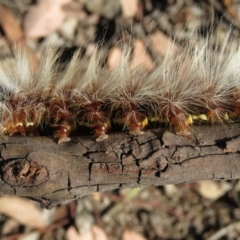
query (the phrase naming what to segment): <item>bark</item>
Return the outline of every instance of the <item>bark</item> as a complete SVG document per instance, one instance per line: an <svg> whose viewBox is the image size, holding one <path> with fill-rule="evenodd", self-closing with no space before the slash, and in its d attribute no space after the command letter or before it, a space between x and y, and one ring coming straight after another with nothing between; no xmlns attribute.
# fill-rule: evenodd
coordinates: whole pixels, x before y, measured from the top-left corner
<svg viewBox="0 0 240 240"><path fill-rule="evenodd" d="M214 180L227 179L240 179L240 124L222 126L202 126L194 127L192 135L185 137L176 135L166 129L146 131L144 135L136 137L130 136L124 133L111 134L107 140L99 143L94 141L92 137L74 137L71 142L58 145L55 140L49 137L0 137L0 172L1 176L0 185L0 194L12 194L27 197L40 202L44 208L49 208L75 200L85 195L99 191L105 191L125 187L135 187L182 183L210 179Z"/></svg>

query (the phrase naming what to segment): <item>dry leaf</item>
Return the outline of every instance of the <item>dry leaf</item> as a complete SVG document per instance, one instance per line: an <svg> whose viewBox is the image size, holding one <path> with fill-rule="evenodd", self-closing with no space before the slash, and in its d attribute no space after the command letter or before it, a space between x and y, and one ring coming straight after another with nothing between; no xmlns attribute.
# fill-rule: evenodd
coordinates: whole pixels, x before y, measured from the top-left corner
<svg viewBox="0 0 240 240"><path fill-rule="evenodd" d="M147 239L143 237L143 236L136 232L128 230L125 230L122 235L122 240L145 240Z"/></svg>
<svg viewBox="0 0 240 240"><path fill-rule="evenodd" d="M147 71L151 70L154 66L154 65L153 61L151 57L146 50L146 46L144 44L141 40L135 40L134 43L134 50L131 62L130 64L131 64L130 68L133 69L138 68L136 67L141 67L145 70Z"/></svg>
<svg viewBox="0 0 240 240"><path fill-rule="evenodd" d="M67 19L66 20L62 25L60 29L61 34L66 38L70 40L74 41L75 37L75 31L78 24L78 20L75 18L72 17Z"/></svg>
<svg viewBox="0 0 240 240"><path fill-rule="evenodd" d="M25 234L22 236L17 239L19 240L37 240L42 239L40 237L40 233L37 231L33 232L30 232L26 234Z"/></svg>
<svg viewBox="0 0 240 240"><path fill-rule="evenodd" d="M152 69L154 65L153 61L151 57L147 52L143 42L139 40L135 40L134 43L134 49L130 65L131 70L132 69L134 69L138 67L142 67L144 70L148 71ZM109 53L107 64L110 70L113 70L117 65L120 61L122 54L122 52L120 48L118 47L114 47Z"/></svg>
<svg viewBox="0 0 240 240"><path fill-rule="evenodd" d="M91 229L91 230L84 234L80 235L77 231L73 226L71 226L67 229L66 234L66 236L67 240L101 240L108 240L108 239L104 231L100 228L96 226L93 226Z"/></svg>
<svg viewBox="0 0 240 240"><path fill-rule="evenodd" d="M128 18L132 18L138 13L139 9L139 1L137 0L120 0L120 2L122 10L124 17Z"/></svg>
<svg viewBox="0 0 240 240"><path fill-rule="evenodd" d="M177 49L177 47L171 39L161 32L161 31L158 30L149 35L150 41L154 49L159 53L163 55L167 55L166 54L169 50L169 48L174 49L172 50Z"/></svg>
<svg viewBox="0 0 240 240"><path fill-rule="evenodd" d="M118 47L114 47L109 53L107 63L108 68L111 70L112 70L116 67L120 60L122 55L122 52L120 48Z"/></svg>
<svg viewBox="0 0 240 240"><path fill-rule="evenodd" d="M67 205L61 205L57 207L56 207L54 212L52 216L52 222L57 222L61 220L62 219L63 219L67 218L69 214L68 211Z"/></svg>
<svg viewBox="0 0 240 240"><path fill-rule="evenodd" d="M92 198L95 200L93 201L100 202L102 201L104 197L104 193L100 192L96 192L92 194Z"/></svg>
<svg viewBox="0 0 240 240"><path fill-rule="evenodd" d="M197 183L198 187L198 191L201 196L207 199L214 201L221 197L232 188L231 184L230 184L226 182L208 181L202 181Z"/></svg>
<svg viewBox="0 0 240 240"><path fill-rule="evenodd" d="M32 38L44 37L52 33L58 29L61 25L65 17L65 13L62 8L64 4L65 5L73 0L39 0L37 5L33 7L31 7L29 11L26 15L24 21L24 26L25 32L27 37Z"/></svg>
<svg viewBox="0 0 240 240"><path fill-rule="evenodd" d="M16 222L18 221L11 219L13 218L10 218L6 220L5 223L4 222L1 226L1 233L3 236L6 235L11 234L16 229L19 227L19 222Z"/></svg>
<svg viewBox="0 0 240 240"><path fill-rule="evenodd" d="M43 215L41 210L37 208L36 204L33 201L15 196L9 196L5 195L7 196L1 196L0 201L0 213L4 214L14 219L20 223L24 225L36 228L38 228L46 226Z"/></svg>
<svg viewBox="0 0 240 240"><path fill-rule="evenodd" d="M35 53L27 44L24 38L24 34L20 26L13 15L5 8L1 6L0 7L0 12L1 20L1 24L4 30L6 37L10 43L14 46L15 50L20 49L24 49L29 52L29 57L31 54L31 64L34 70L37 70L38 66L38 59Z"/></svg>
<svg viewBox="0 0 240 240"><path fill-rule="evenodd" d="M164 185L164 188L166 196L170 197L175 196L182 196L182 192L180 188L173 184L167 184L169 185Z"/></svg>
<svg viewBox="0 0 240 240"><path fill-rule="evenodd" d="M66 231L66 239L69 240L82 240L85 238L82 238L82 235L81 237L74 226L70 226Z"/></svg>
<svg viewBox="0 0 240 240"><path fill-rule="evenodd" d="M0 13L1 25L7 38L11 44L13 44L17 41L23 37L23 32L19 24L13 15L5 8L1 6L0 7Z"/></svg>
<svg viewBox="0 0 240 240"><path fill-rule="evenodd" d="M223 4L226 8L226 9L233 18L238 19L238 14L233 4L233 1L231 0L223 0Z"/></svg>

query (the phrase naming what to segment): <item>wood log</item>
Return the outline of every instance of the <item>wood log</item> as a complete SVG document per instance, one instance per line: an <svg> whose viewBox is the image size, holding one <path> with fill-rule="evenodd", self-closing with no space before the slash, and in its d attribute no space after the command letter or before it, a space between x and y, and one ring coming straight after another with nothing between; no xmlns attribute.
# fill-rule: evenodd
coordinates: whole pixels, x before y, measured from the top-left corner
<svg viewBox="0 0 240 240"><path fill-rule="evenodd" d="M203 180L240 179L240 123L221 126L194 126L191 136L178 136L166 129L155 129L146 131L144 135L136 137L123 133L110 134L109 138L101 142L95 142L92 136L73 137L71 141L60 145L52 137L25 137L17 136L0 138L0 172L1 176L0 183L0 194L10 194L27 197L40 202L43 208L51 208L59 204L64 204L77 199L85 195L100 191L106 191L126 187L158 186L168 184L176 184Z"/></svg>

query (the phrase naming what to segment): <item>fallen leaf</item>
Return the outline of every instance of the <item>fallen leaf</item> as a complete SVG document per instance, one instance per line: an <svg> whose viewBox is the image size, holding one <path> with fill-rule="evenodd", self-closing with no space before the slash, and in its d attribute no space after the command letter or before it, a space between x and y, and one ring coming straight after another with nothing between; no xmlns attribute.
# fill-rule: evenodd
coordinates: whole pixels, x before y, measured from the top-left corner
<svg viewBox="0 0 240 240"><path fill-rule="evenodd" d="M174 50L177 49L177 45L168 37L160 31L158 30L151 34L150 34L149 38L152 45L155 50L159 53L163 55L166 55L170 48Z"/></svg>
<svg viewBox="0 0 240 240"><path fill-rule="evenodd" d="M63 219L67 218L69 213L68 212L67 205L61 205L57 207L56 207L54 212L52 216L52 222L57 222L61 220L62 219Z"/></svg>
<svg viewBox="0 0 240 240"><path fill-rule="evenodd" d="M132 18L138 13L139 9L139 1L137 0L120 0L121 8L122 8L123 16L126 18Z"/></svg>
<svg viewBox="0 0 240 240"><path fill-rule="evenodd" d="M67 229L66 234L66 236L67 240L101 240L108 240L108 239L105 233L102 229L97 226L93 226L90 231L86 232L88 233L82 234L80 235L77 231L75 227L71 226Z"/></svg>
<svg viewBox="0 0 240 240"><path fill-rule="evenodd" d="M164 188L166 196L171 197L182 196L182 192L176 185L172 184L167 184L169 185L164 185Z"/></svg>
<svg viewBox="0 0 240 240"><path fill-rule="evenodd" d="M0 14L1 24L7 39L12 45L14 50L17 51L20 49L25 49L28 53L29 58L31 55L31 65L34 70L37 71L38 66L39 62L38 58L33 50L28 46L26 41L25 40L24 32L15 18L7 9L1 6L0 7Z"/></svg>
<svg viewBox="0 0 240 240"><path fill-rule="evenodd" d="M143 237L143 236L136 232L129 230L126 229L123 233L122 236L122 240L145 240L147 239Z"/></svg>
<svg viewBox="0 0 240 240"><path fill-rule="evenodd" d="M70 226L66 231L66 239L69 240L81 240L85 239L81 237L83 236L79 236L81 235L79 234L74 226Z"/></svg>
<svg viewBox="0 0 240 240"><path fill-rule="evenodd" d="M36 240L40 239L40 233L37 231L33 232L30 232L26 234L25 234L22 236L17 239L19 240Z"/></svg>
<svg viewBox="0 0 240 240"><path fill-rule="evenodd" d="M119 13L121 10L121 6L119 1L99 0L81 0L81 3L83 3L86 9L91 13L98 14L108 19L112 19L116 17Z"/></svg>
<svg viewBox="0 0 240 240"><path fill-rule="evenodd" d="M214 201L221 197L232 188L231 184L225 182L209 181L211 180L207 181L202 181L197 183L198 187L198 191L201 196L207 199Z"/></svg>
<svg viewBox="0 0 240 240"><path fill-rule="evenodd" d="M16 222L18 221L11 219L13 218L10 218L6 220L5 223L4 222L1 226L1 233L3 236L6 235L11 234L16 229L19 227L19 222Z"/></svg>
<svg viewBox="0 0 240 240"><path fill-rule="evenodd" d="M2 6L0 6L0 13L1 25L7 38L11 44L13 44L17 41L23 37L23 32L19 24L16 19L12 14L12 13L7 10L9 9L7 9Z"/></svg>
<svg viewBox="0 0 240 240"><path fill-rule="evenodd" d="M139 40L135 40L134 43L134 48L133 55L131 60L130 67L132 69L136 69L134 68L140 67L144 68L144 70L148 71L152 69L154 66L153 60L152 59L148 52L146 51L146 47L143 42Z"/></svg>
<svg viewBox="0 0 240 240"><path fill-rule="evenodd" d="M107 63L108 68L111 70L112 70L116 67L120 60L122 55L122 52L120 48L118 47L114 47L109 53Z"/></svg>
<svg viewBox="0 0 240 240"><path fill-rule="evenodd" d="M65 13L63 9L62 10L63 5L64 5L72 1L73 0L39 0L37 5L30 8L29 12L26 15L23 22L25 33L28 38L35 38L44 37L52 33L58 29L60 28L65 17Z"/></svg>
<svg viewBox="0 0 240 240"><path fill-rule="evenodd" d="M33 201L15 196L11 196L5 195L7 196L1 196L0 199L0 213L4 214L14 219L20 223L24 225L36 228L40 228L46 226L46 221L45 223L44 218L41 210L37 208L36 204Z"/></svg>
<svg viewBox="0 0 240 240"><path fill-rule="evenodd" d="M68 18L62 25L60 29L61 34L66 38L73 41L75 37L75 31L78 24L78 22L77 18L70 17L72 18Z"/></svg>
<svg viewBox="0 0 240 240"><path fill-rule="evenodd" d="M226 9L233 18L238 19L238 15L237 11L234 6L233 3L233 1L231 0L223 0L223 4L226 8Z"/></svg>

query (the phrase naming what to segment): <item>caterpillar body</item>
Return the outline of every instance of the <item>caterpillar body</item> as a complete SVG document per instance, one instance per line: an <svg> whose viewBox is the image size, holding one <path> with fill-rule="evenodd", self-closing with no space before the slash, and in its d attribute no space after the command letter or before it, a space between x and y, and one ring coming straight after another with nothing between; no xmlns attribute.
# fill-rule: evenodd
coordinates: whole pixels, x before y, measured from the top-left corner
<svg viewBox="0 0 240 240"><path fill-rule="evenodd" d="M47 129L51 129L51 134L61 143L69 141L71 136L78 133L81 126L91 129L97 141L102 141L108 137L107 133L114 130L114 125L120 125L122 129L127 129L131 135L141 135L149 122L157 122L169 125L171 130L180 135L191 135L191 125L198 122L221 123L240 120L240 80L239 76L240 54L239 45L236 40L230 40L230 33L223 43L213 47L209 43L209 39L200 40L192 44L175 48L170 46L164 59L150 71L145 71L141 64L132 70L131 63L132 47L123 47L119 61L112 70L108 69L104 63L101 48L96 47L90 56L83 56L81 49L76 51L66 67L62 70L58 60L60 55L59 50L52 48L47 50L47 54L41 57L37 69L33 66L29 52L22 47L16 51L14 59L0 60L0 115L1 119L0 130L1 135L32 135L47 134Z"/></svg>

